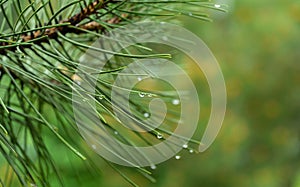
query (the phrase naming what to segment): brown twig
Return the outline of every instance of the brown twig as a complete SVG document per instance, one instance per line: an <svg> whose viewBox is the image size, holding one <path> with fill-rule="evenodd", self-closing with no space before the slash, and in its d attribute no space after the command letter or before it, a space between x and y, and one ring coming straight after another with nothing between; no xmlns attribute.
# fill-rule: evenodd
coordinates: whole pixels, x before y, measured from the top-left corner
<svg viewBox="0 0 300 187"><path fill-rule="evenodd" d="M117 2L117 1L110 0L106 1L102 0L95 0L95 1L91 3L84 8L78 13L74 15L67 19L59 21L59 23L70 23L70 25L75 26L82 29L93 31L103 31L105 28L98 23L93 21L80 26L78 26L80 22L87 18L89 16L97 13L98 10L106 7L108 3ZM56 39L58 36L58 32L59 32L64 35L68 33L81 33L83 32L75 28L71 28L67 25L63 26L55 27L47 29L35 31L21 36L21 42L27 42L36 44L40 44L48 41L48 37L50 39ZM10 44L12 43L4 42L0 42L0 46L4 46L5 48L0 49L0 54L6 54L6 50L8 50L12 51L16 50L16 46L12 45ZM110 23L118 23L122 20L118 17L114 17L110 19L105 21L105 22ZM25 46L21 46L21 48L31 47L29 46L31 45L23 45ZM42 38L44 36L48 36L44 38ZM39 38L43 39L37 40Z"/></svg>
<svg viewBox="0 0 300 187"><path fill-rule="evenodd" d="M97 22L93 21L82 25L79 25L79 23L89 16L93 14L96 14L98 9L104 8L106 7L108 3L117 2L117 1L110 0L106 1L102 0L95 0L95 1L91 3L88 5L78 13L71 17L67 19L59 21L59 23L69 23L73 26L78 27L76 28L72 28L67 25L66 26L62 26L50 28L42 31L37 31L27 34L21 36L22 42L31 42L31 40L34 40L40 38L44 36L48 36L46 38L32 42L32 43L36 44L40 44L48 41L48 38L52 39L56 39L58 36L58 31L62 34L73 33L79 34L84 32L84 30L93 31L98 31L102 32L106 29L102 25ZM118 17L114 17L103 21L109 24L117 24L123 19L119 17ZM7 51L5 50L9 50L12 51L16 50L16 46L11 46L13 47L9 47L1 49L0 50L0 54L5 55ZM0 46L9 46L10 44L11 43L4 42L0 42ZM25 45L20 47L23 48L30 47L30 45ZM0 70L3 68L1 64L0 65ZM128 16L123 14L122 16L124 17Z"/></svg>

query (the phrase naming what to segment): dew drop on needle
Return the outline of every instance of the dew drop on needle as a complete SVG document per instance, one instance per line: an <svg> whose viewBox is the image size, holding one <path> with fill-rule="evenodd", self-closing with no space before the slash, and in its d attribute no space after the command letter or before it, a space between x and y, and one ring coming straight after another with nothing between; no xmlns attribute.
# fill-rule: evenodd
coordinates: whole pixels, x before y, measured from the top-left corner
<svg viewBox="0 0 300 187"><path fill-rule="evenodd" d="M139 96L141 97L145 97L145 93L141 92L139 92Z"/></svg>
<svg viewBox="0 0 300 187"><path fill-rule="evenodd" d="M151 94L148 94L148 97L153 97L153 94L149 93Z"/></svg>
<svg viewBox="0 0 300 187"><path fill-rule="evenodd" d="M153 170L157 169L156 168L156 165L153 164L149 167Z"/></svg>
<svg viewBox="0 0 300 187"><path fill-rule="evenodd" d="M157 138L160 139L164 138L163 137L163 135L161 134L157 134Z"/></svg>
<svg viewBox="0 0 300 187"><path fill-rule="evenodd" d="M179 105L180 104L180 100L178 99L174 99L173 101L172 99L172 104L175 105Z"/></svg>

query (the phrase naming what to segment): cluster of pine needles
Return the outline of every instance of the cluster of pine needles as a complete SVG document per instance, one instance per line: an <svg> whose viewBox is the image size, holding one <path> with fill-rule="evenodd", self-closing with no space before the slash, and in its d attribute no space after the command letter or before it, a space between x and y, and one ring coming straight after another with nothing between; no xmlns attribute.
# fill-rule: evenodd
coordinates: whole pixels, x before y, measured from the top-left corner
<svg viewBox="0 0 300 187"><path fill-rule="evenodd" d="M89 47L99 36L103 36L111 30L137 21L150 20L176 20L182 16L200 19L206 21L210 20L207 14L207 9L217 9L223 11L220 7L216 8L211 2L196 0L64 0L53 1L49 0L0 0L0 185L5 186L13 186L17 184L24 186L49 186L53 185L51 181L55 177L59 185L64 185L61 169L54 158L61 147L67 149L91 166L93 161L88 155L88 149L84 148L84 141L79 134L74 118L72 108L72 94L74 89L82 89L79 83L81 79L76 73L80 58ZM134 54L124 51L124 55L105 67L105 71L101 72L100 80L96 90L97 96L92 96L99 105L99 113L105 113L106 118L114 117L111 111L111 102L109 98L113 77L126 63L126 54L133 58ZM132 100L132 111L138 115L144 111L144 104ZM115 165L108 163L131 184L137 185L123 173ZM150 172L143 168L137 168L137 170L151 180ZM150 132L146 135L140 135L141 140L146 137L157 137L156 133ZM106 128L114 129L113 125L107 119ZM131 136L125 134L121 138L126 141ZM121 54L114 51L110 51L112 53ZM53 141L58 144L53 146ZM137 46L141 48L143 44ZM74 87L74 82L78 83Z"/></svg>

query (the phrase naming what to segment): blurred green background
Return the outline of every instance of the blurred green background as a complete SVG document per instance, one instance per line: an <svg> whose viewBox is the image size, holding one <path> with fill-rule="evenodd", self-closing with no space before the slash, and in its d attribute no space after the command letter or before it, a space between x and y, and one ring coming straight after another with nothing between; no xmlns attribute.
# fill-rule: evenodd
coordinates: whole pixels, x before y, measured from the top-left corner
<svg viewBox="0 0 300 187"><path fill-rule="evenodd" d="M208 46L216 57L223 71L227 87L228 97L227 112L222 129L213 145L204 153L193 155L183 153L182 160L171 160L158 166L153 175L158 180L154 185L133 172L131 176L140 186L159 187L247 187L300 187L300 164L299 153L300 143L299 139L300 125L300 67L299 63L300 57L300 1L294 0L281 1L277 0L243 0L239 1L229 0L217 1L217 3L229 5L229 13L213 13L214 23L196 21L190 18L184 19L184 26L198 35ZM104 171L102 176L105 180L103 186L115 187L120 186L126 186L119 175L110 173L111 169L107 168L108 172ZM130 174L130 170L125 172Z"/></svg>
<svg viewBox="0 0 300 187"><path fill-rule="evenodd" d="M220 0L215 2L219 4L228 4L229 13L221 13L211 12L214 23L204 22L189 18L181 18L185 27L199 36L211 50L217 59L223 71L227 88L228 102L226 115L223 126L215 142L206 152L198 154L191 154L183 152L180 160L172 159L157 166L153 173L156 183L152 183L136 171L129 168L119 168L135 182L143 187L300 187L300 163L299 154L300 143L299 139L300 123L300 8L300 0ZM95 160L95 166L100 167L102 172L91 174L88 170L92 167L87 165L63 146L57 146L60 142L55 139L49 138L50 142L49 147L53 151L54 159L59 166L63 179L67 186L85 186L122 187L131 186L112 168L102 159L91 153ZM204 112L204 115L209 115L209 112ZM57 180L53 180L54 185Z"/></svg>

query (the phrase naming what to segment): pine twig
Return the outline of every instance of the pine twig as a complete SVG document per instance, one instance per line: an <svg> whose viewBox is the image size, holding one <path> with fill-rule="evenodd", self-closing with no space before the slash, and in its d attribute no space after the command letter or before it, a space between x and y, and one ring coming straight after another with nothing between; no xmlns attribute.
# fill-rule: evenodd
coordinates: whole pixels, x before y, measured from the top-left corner
<svg viewBox="0 0 300 187"><path fill-rule="evenodd" d="M58 32L64 35L68 33L74 33L78 34L82 33L82 29L93 31L99 31L103 32L105 28L97 22L93 21L79 26L79 23L91 15L96 14L98 10L102 9L107 7L108 3L118 2L119 1L107 0L109 1L100 0L96 0L91 3L84 8L78 13L65 20L59 20L59 24L69 23L72 26L78 27L79 29L74 28L70 28L69 25L65 25L56 27L49 28L44 30L40 30L26 34L21 36L21 43L29 43L40 44L48 41L48 39L54 39L58 38ZM12 45L12 43L4 42L0 42L0 54L6 54L6 50L15 51L18 45ZM115 24L120 23L121 18L116 16L112 18L104 21L108 23ZM31 45L22 45L22 47L20 43L21 48L27 48ZM1 70L1 64L0 67Z"/></svg>

